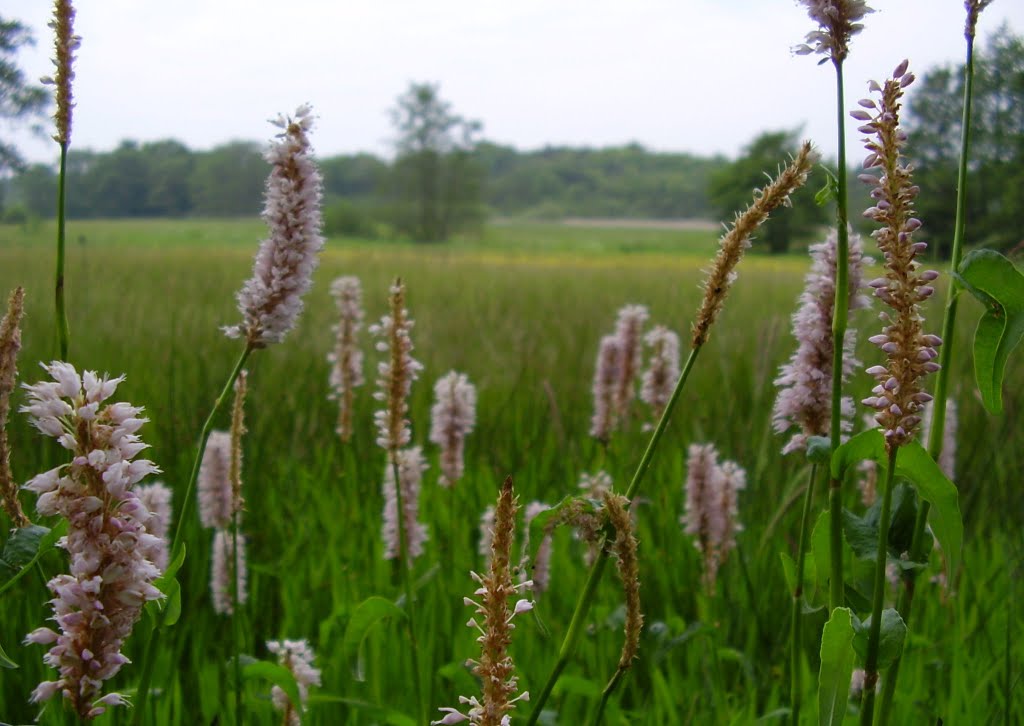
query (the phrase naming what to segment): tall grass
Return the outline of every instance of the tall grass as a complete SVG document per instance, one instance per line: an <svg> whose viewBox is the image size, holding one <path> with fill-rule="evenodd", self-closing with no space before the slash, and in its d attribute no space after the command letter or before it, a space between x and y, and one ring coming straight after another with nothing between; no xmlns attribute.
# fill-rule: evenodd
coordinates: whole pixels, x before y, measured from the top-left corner
<svg viewBox="0 0 1024 726"><path fill-rule="evenodd" d="M371 391L357 389L354 444L343 448L334 433L337 405L327 399L326 382L334 316L326 282L343 273L361 277L369 320L384 313L386 288L396 273L406 281L424 373L411 398L414 443L426 443L432 382L452 367L466 372L479 388L478 425L466 442L466 475L452 492L430 484L438 466L434 448L420 507L432 537L416 568L420 652L433 706L448 704L475 687L461 663L476 650L458 597L469 587L468 570L479 569L476 522L504 475L512 472L522 500L559 501L595 459L598 445L588 439L592 367L597 341L623 303L640 302L651 308L651 321L682 331L698 301L703 256L605 253L596 259L568 253L497 256L490 249L394 248L332 240L324 253L305 314L291 339L253 359L246 454L251 608L245 627L255 645L274 637L308 637L317 651L324 687L311 693L309 724L345 723L408 722L415 709L400 623L384 623L369 633L361 655L344 647L345 630L357 605L370 595L398 596L400 585L381 556L379 482L385 457L373 444ZM793 550L806 464L782 459L770 423L775 371L788 354L788 315L807 264L802 259L751 258L680 404L694 414L667 427L661 456L653 461L647 500L637 503L641 593L647 623L637 662L606 711L610 723L748 723L787 704L785 588L777 552ZM250 267L251 247L227 243L196 249L194 236L244 236L224 223L185 223L179 240L165 221L152 225L162 244L145 244L145 223L71 223L69 239L85 234L89 242L68 249L68 273L84 293L70 310L78 366L131 374L119 393L153 413L146 440L178 497L187 481L195 436L238 348L216 330L236 317L231 295ZM892 722L982 723L1008 709L1001 682L1005 621L997 613L1010 588L1005 568L1024 548L1020 522L1005 515L1022 511L1021 456L1009 443L1018 435L1023 376L1011 370L1004 418L988 419L966 383L954 390L961 405L960 490L967 527L965 569L953 599L921 598L915 607L916 656L904 662ZM231 646L225 621L211 611L207 582L208 552L196 545L181 573L184 621L167 632L155 665L160 691L153 696L156 723L231 722L230 685L222 667ZM746 529L720 577L716 622L699 622L700 558L680 529L686 445L708 439L749 471L740 507ZM536 690L551 666L584 577L582 546L563 532L555 535L551 590L537 601L538 622L521 616L512 649L523 687ZM621 649L621 597L611 585L599 591L578 650L554 696L561 723L583 722L598 706L601 687ZM45 226L34 233L4 228L0 288L24 284L27 292L21 371L51 357L50 267L44 254L51 231ZM3 673L0 712L12 724L36 716L25 697L44 674L37 650L17 644L40 621L47 592L30 577L16 594L5 594L0 643L21 668ZM11 428L14 472L19 482L55 463L55 454L15 415ZM605 465L621 487L646 436L636 429L613 440ZM267 683L247 685L250 723L275 723ZM710 671L702 638L714 626L721 674ZM970 381L970 360L954 359L953 381ZM186 542L203 542L197 520L183 524ZM864 396L872 381L860 375L849 386L854 396ZM961 322L954 345L968 346L971 323ZM1018 674L1024 648L1013 642L1009 655ZM126 225L141 239L138 248L123 245ZM131 688L138 676L126 668L116 685ZM807 633L820 631L820 615L810 615ZM42 564L53 573L60 559L52 554ZM62 723L52 706L42 723Z"/></svg>

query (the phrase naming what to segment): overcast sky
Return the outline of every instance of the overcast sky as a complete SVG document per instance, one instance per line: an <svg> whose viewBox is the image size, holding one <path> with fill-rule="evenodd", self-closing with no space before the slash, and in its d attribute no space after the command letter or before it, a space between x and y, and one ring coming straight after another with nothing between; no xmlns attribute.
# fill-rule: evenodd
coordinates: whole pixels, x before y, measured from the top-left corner
<svg viewBox="0 0 1024 726"><path fill-rule="evenodd" d="M83 39L76 66L72 148L112 149L121 139L177 139L198 150L232 139L266 140L274 132L265 119L310 101L319 119L313 139L320 156L360 150L388 154L391 135L387 110L411 81L437 81L458 114L483 121L485 138L529 150L549 144L604 146L637 141L653 149L733 155L760 130L801 126L826 154L834 154L834 74L830 65L816 66L817 56L793 56L790 50L813 26L796 0L289 0L280 3L263 0L79 0L75 30ZM963 61L963 4L961 0L874 0L864 31L855 37L846 67L848 109L865 93L868 79L882 80L906 56L918 72L936 64ZM18 57L31 78L51 73L52 36L46 25L53 4L44 0L5 0L2 16L20 19L34 29L38 43ZM1017 34L1024 28L1024 1L997 0L983 13L978 32L982 41L1005 20ZM15 140L33 161L55 159L55 143L38 140L0 124L0 133ZM851 124L851 159L861 155Z"/></svg>

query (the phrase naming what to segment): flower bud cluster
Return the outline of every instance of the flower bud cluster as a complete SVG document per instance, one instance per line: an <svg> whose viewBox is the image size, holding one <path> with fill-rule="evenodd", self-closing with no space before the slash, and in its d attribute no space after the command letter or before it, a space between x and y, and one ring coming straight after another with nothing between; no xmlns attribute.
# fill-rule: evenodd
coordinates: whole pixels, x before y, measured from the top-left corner
<svg viewBox="0 0 1024 726"><path fill-rule="evenodd" d="M375 420L378 430L377 444L390 452L394 452L408 444L411 439L410 423L406 417L408 410L408 399L413 381L417 379L423 366L411 356L413 345L410 335L414 322L409 317L405 305L405 288L400 279L391 286L389 300L390 314L383 316L380 322L370 327L370 332L379 339L375 348L380 352L388 354L388 358L378 363L378 388L373 397L385 404L385 408L375 413Z"/></svg>
<svg viewBox="0 0 1024 726"><path fill-rule="evenodd" d="M509 599L533 585L530 580L517 584L513 582L510 560L517 506L511 476L504 483L496 507L488 575L483 576L470 572L479 587L473 594L480 600L466 597L464 603L475 608L476 615L466 625L480 632L477 642L481 645L481 659L468 661L483 685L481 698L460 696L459 702L469 709L465 712L449 707L439 708L446 715L430 724L437 726L446 726L465 722L482 726L497 726L510 723L509 713L518 701L529 701L529 693L525 691L513 697L519 685L513 662L508 652L516 616L532 609L533 605L527 598L518 599L513 607L509 608Z"/></svg>
<svg viewBox="0 0 1024 726"><path fill-rule="evenodd" d="M150 461L134 457L148 447L136 433L146 421L140 408L124 402L105 404L124 377L110 379L86 370L81 376L69 363L55 362L43 366L53 380L25 386L29 403L22 408L39 431L56 439L72 456L71 462L34 477L24 487L38 495L37 510L44 517L59 515L68 521L68 534L57 543L70 557L70 573L58 575L48 582L59 633L44 626L27 635L26 642L52 645L43 662L59 671L59 679L40 683L31 696L36 703L61 693L81 719L90 719L103 713L107 707L127 703L121 694L100 695L103 686L128 660L120 650L140 617L145 603L163 597L153 582L162 572L153 560L166 558L164 541L145 527L152 515L133 488L145 477L160 470Z"/></svg>
<svg viewBox="0 0 1024 726"><path fill-rule="evenodd" d="M863 0L801 0L801 4L806 6L809 17L820 25L818 30L807 33L806 43L795 47L794 52L800 55L815 53L825 56L821 62L827 59L840 63L848 56L850 38L864 28L860 22L866 14L873 12Z"/></svg>
<svg viewBox="0 0 1024 726"><path fill-rule="evenodd" d="M866 371L878 380L871 396L863 400L863 404L876 410L875 420L883 429L887 445L891 449L913 439L920 424L923 406L933 398L921 388L921 378L939 369L937 348L942 342L939 336L923 333L920 305L934 294L933 283L939 275L933 270L923 270L915 258L927 248L926 243L912 239L922 223L914 216L913 203L920 189L912 183L912 167L904 162L901 152L907 136L899 127L900 102L905 89L914 81L914 75L908 71L908 62L903 60L883 87L872 81L870 89L880 95L880 100L864 99L859 102L860 108L850 114L863 123L859 130L869 136L864 140L868 155L864 162L866 173L859 178L873 187L871 194L875 204L863 213L882 227L872 233L884 257L885 275L868 283L879 299L893 310L880 314L885 326L882 333L868 339L886 354L886 364L873 366ZM878 168L879 175L870 172Z"/></svg>
<svg viewBox="0 0 1024 726"><path fill-rule="evenodd" d="M659 420L670 398L680 373L680 340L678 334L659 324L645 335L644 341L651 351L648 367L642 377L640 397L652 410L652 420Z"/></svg>

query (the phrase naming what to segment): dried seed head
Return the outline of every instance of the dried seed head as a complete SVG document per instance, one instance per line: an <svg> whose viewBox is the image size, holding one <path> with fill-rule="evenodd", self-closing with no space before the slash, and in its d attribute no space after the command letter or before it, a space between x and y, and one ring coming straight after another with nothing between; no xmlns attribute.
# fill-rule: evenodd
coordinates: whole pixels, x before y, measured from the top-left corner
<svg viewBox="0 0 1024 726"><path fill-rule="evenodd" d="M388 358L378 364L378 390L374 395L376 399L385 403L385 408L374 413L379 433L376 444L393 453L411 441L410 423L406 417L408 410L408 399L413 381L417 379L423 366L410 355L413 348L410 332L415 322L409 319L405 304L405 288L400 278L390 288L389 304L390 314L384 316L379 323L370 327L370 333L379 338L376 346L379 352L388 353Z"/></svg>
<svg viewBox="0 0 1024 726"><path fill-rule="evenodd" d="M42 83L55 86L56 108L54 116L57 132L52 138L64 147L69 144L71 134L73 101L72 87L75 74L73 69L74 53L80 46L81 38L73 33L75 10L70 0L55 0L53 18L47 25L54 30L55 40L55 56L53 60L55 72L53 77L43 77Z"/></svg>
<svg viewBox="0 0 1024 726"><path fill-rule="evenodd" d="M629 503L625 497L607 492L604 497L604 509L616 532L616 538L612 546L612 552L616 557L618 573L623 584L626 608L625 637L618 667L619 671L629 668L637 654L643 621L639 591L639 573L637 549L637 541L633 532L633 523L627 507Z"/></svg>
<svg viewBox="0 0 1024 726"><path fill-rule="evenodd" d="M767 219L770 212L780 206L788 206L790 195L804 184L812 167L819 157L809 142L804 142L795 158L778 174L777 178L762 189L755 190L753 203L742 213L737 214L732 226L720 240L720 248L714 260L704 283L704 296L692 329L692 348L698 348L706 342L711 328L737 275L735 268L746 249L750 248L750 238L760 225Z"/></svg>
<svg viewBox="0 0 1024 726"><path fill-rule="evenodd" d="M24 289L16 286L9 298L7 311L0 324L0 503L15 526L20 528L29 526L31 522L24 513L18 495L18 485L14 480L10 465L10 446L7 434L7 424L10 408L10 399L14 389L17 375L17 356L21 346L21 336L20 323L24 310Z"/></svg>

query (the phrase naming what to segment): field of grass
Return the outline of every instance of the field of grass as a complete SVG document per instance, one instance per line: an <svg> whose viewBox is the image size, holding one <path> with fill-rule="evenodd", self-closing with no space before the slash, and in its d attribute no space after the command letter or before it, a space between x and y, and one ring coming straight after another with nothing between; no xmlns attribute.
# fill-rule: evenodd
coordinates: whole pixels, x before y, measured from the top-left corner
<svg viewBox="0 0 1024 726"><path fill-rule="evenodd" d="M267 639L308 638L316 651L324 686L313 690L307 724L413 724L417 721L405 627L389 620L370 632L360 654L344 647L345 630L357 605L371 595L400 599L402 582L381 555L380 528L384 452L374 444L372 378L379 355L364 336L368 383L358 390L355 439L344 447L334 434L336 407L326 398L334 309L328 283L343 273L361 278L368 324L385 313L388 284L397 275L407 282L416 358L426 367L412 391L413 439L431 458L421 498L421 518L430 528L425 554L415 562L417 636L430 708L457 705L457 696L479 693L464 661L479 654L462 599L476 588L468 572L480 569L478 519L506 475L513 475L521 503L539 500L552 504L575 491L580 474L604 468L623 489L647 442L641 404L628 431L615 437L606 452L588 436L596 345L624 304L639 303L687 340L703 268L715 249L713 232L561 228L553 224L489 228L479 239L425 246L330 239L298 327L284 342L252 355L244 475L251 595L242 617L245 652L265 659ZM778 724L787 701L789 605L779 552L793 553L808 465L798 455L783 457L770 421L776 371L793 350L789 321L807 264L803 258L750 255L677 409L636 506L645 626L639 658L609 707L607 724ZM166 483L180 492L188 477L198 432L240 349L218 329L238 321L233 295L247 277L263 226L257 221L162 221L70 223L68 272L70 359L78 368L128 375L117 397L146 407L150 422L140 431ZM1012 706L1022 718L1021 570L1024 553L1024 458L1020 435L1024 380L1018 357L1006 378L1004 415L989 418L973 390L969 339L980 307L966 300L957 334L953 392L961 410L956 476L966 525L963 567L948 598L922 576L892 723L999 724ZM165 635L156 667L150 724L233 724L227 619L211 609L208 584L210 539L192 510L187 524L182 617ZM682 530L686 446L714 441L722 455L746 468L749 483L738 504L744 527L712 598L702 593L700 556ZM44 376L35 363L54 358L52 226L30 230L0 226L0 293L24 284L28 296L20 378L33 383ZM561 531L555 535L551 589L536 602L537 619L518 617L512 651L523 687L536 693L547 677L586 575L582 545ZM621 586L606 576L577 651L550 703L549 724L585 724L618 660L623 617ZM45 674L41 647L19 643L49 615L41 576L35 573L0 599L0 644L20 668L0 672L0 721L25 724L37 716L27 696ZM451 368L467 373L479 392L478 425L467 441L465 478L451 491L438 487L437 449L427 442L432 383ZM10 426L15 474L20 482L60 462L62 450L30 429L26 416L15 413ZM813 717L817 645L824 614L807 615L805 718ZM251 681L246 694L249 723L277 723L266 682ZM126 665L113 686L131 692L139 673ZM863 339L877 331L877 314L865 311L858 321ZM862 372L850 384L858 400L873 384ZM58 572L63 561L53 552L41 562L48 576ZM130 712L117 709L96 723L126 723ZM49 706L40 723L64 724L59 708ZM859 511L859 495L851 482L844 504ZM136 664L143 658L138 637L125 650ZM938 330L941 308L931 305L928 330ZM876 350L861 344L861 360L877 362Z"/></svg>

